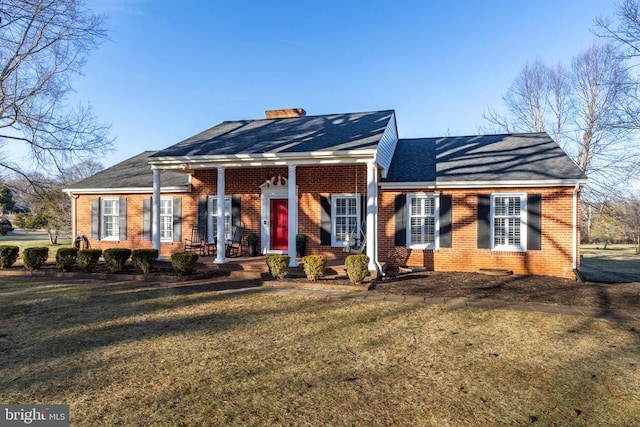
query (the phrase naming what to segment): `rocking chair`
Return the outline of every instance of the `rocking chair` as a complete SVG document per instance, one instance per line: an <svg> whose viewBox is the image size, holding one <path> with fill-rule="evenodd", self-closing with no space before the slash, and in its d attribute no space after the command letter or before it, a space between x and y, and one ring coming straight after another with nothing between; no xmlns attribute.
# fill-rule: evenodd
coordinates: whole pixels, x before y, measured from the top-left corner
<svg viewBox="0 0 640 427"><path fill-rule="evenodd" d="M184 248L185 252L196 252L202 256L208 255L207 256L215 255L215 245L208 243L206 236L206 229L202 228L201 230L198 226L192 226L192 232L191 239L185 239Z"/></svg>
<svg viewBox="0 0 640 427"><path fill-rule="evenodd" d="M241 256L242 252L242 236L244 231L243 227L234 226L232 229L232 234L231 239L226 241L226 257L236 257Z"/></svg>

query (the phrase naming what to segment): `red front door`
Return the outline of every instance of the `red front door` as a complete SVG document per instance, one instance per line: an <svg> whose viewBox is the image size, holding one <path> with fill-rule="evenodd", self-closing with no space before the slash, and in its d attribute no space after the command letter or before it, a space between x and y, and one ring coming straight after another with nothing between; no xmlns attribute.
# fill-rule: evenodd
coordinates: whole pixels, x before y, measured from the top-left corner
<svg viewBox="0 0 640 427"><path fill-rule="evenodd" d="M288 199L270 199L270 218L271 222L270 231L270 249L275 250L288 250Z"/></svg>

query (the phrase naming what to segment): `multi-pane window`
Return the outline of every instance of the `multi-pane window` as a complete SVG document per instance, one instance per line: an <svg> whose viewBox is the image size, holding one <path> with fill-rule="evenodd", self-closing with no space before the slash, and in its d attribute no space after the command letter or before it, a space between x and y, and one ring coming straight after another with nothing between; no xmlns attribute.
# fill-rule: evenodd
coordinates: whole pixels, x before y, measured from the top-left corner
<svg viewBox="0 0 640 427"><path fill-rule="evenodd" d="M360 209L357 195L333 195L332 211L333 225L333 246L343 246L348 242L352 243L361 238L359 221L360 215Z"/></svg>
<svg viewBox="0 0 640 427"><path fill-rule="evenodd" d="M218 205L217 196L210 196L209 201L209 209L211 221L209 225L209 241L212 243L217 236L217 217L218 213L217 208ZM224 216L225 232L225 239L231 239L231 231L232 233L231 220L232 209L231 202L231 196L225 196Z"/></svg>
<svg viewBox="0 0 640 427"><path fill-rule="evenodd" d="M436 243L436 197L433 195L410 195L409 198L409 241L411 247L434 247Z"/></svg>
<svg viewBox="0 0 640 427"><path fill-rule="evenodd" d="M102 239L119 239L119 198L102 198Z"/></svg>
<svg viewBox="0 0 640 427"><path fill-rule="evenodd" d="M524 204L525 199L524 195L516 194L507 194L503 195L492 195L492 215L493 247L495 249L524 250L525 224L524 213L526 212Z"/></svg>
<svg viewBox="0 0 640 427"><path fill-rule="evenodd" d="M160 239L163 241L173 241L173 199L171 198L166 199L162 198L160 202Z"/></svg>

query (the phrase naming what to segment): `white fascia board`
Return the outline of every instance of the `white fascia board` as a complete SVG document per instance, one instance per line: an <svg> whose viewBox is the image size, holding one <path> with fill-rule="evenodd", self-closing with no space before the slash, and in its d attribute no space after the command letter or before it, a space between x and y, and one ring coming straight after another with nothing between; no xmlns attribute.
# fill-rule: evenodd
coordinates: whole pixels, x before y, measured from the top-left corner
<svg viewBox="0 0 640 427"><path fill-rule="evenodd" d="M72 189L63 189L62 191L70 195L91 194L149 194L153 193L153 187L131 187L127 188L94 188ZM172 187L161 187L161 193L189 193L191 190L190 185L186 186Z"/></svg>
<svg viewBox="0 0 640 427"><path fill-rule="evenodd" d="M576 180L573 179L569 180L533 180L511 181L457 181L440 183L434 182L380 182L380 189L396 189L400 190L411 189L444 189L467 188L482 188L499 187L506 188L529 187L556 187L561 186L572 187L576 185L583 185L587 183L587 179Z"/></svg>
<svg viewBox="0 0 640 427"><path fill-rule="evenodd" d="M279 153L245 154L206 156L160 157L153 158L149 162L150 165L164 169L168 168L185 169L231 165L234 166L254 166L296 164L314 164L358 162L364 160L371 160L375 158L376 152L375 148L368 150L332 151L319 151L303 153Z"/></svg>
<svg viewBox="0 0 640 427"><path fill-rule="evenodd" d="M200 156L196 158L188 158L184 157L172 158L164 158L160 161L154 160L150 162L151 167L166 170L180 170L187 171L197 169L202 169L220 167L230 168L239 167L256 167L273 166L296 165L321 165L342 164L365 163L375 159L375 150L361 150L361 151L348 153L342 152L340 156L335 153L326 156L312 155L315 153L308 153L308 155L298 155L285 157L281 156L275 156L271 157L265 156L258 157L254 156L247 157L237 156L211 158L210 156Z"/></svg>

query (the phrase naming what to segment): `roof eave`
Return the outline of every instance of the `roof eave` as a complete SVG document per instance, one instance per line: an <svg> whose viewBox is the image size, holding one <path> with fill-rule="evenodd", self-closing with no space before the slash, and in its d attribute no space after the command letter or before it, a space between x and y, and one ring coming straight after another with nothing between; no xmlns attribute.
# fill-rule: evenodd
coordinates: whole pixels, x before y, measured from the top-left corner
<svg viewBox="0 0 640 427"><path fill-rule="evenodd" d="M376 148L369 149L338 151L323 151L288 153L271 153L220 155L188 156L167 156L150 158L149 163L152 167L167 169L192 169L221 166L226 167L261 166L292 164L316 164L339 163L350 163L375 160Z"/></svg>
<svg viewBox="0 0 640 427"><path fill-rule="evenodd" d="M587 184L587 179L557 179L553 180L506 180L484 181L461 181L439 182L435 181L419 182L380 182L380 189L397 189L401 190L408 189L446 189L469 188L489 188L493 187L510 188L528 188L551 187L574 187L576 184L583 185Z"/></svg>
<svg viewBox="0 0 640 427"><path fill-rule="evenodd" d="M68 188L61 190L65 193L69 195L94 194L148 194L153 193L153 187L124 187L122 188ZM191 190L191 185L187 185L185 186L163 186L159 189L161 193L189 193Z"/></svg>

